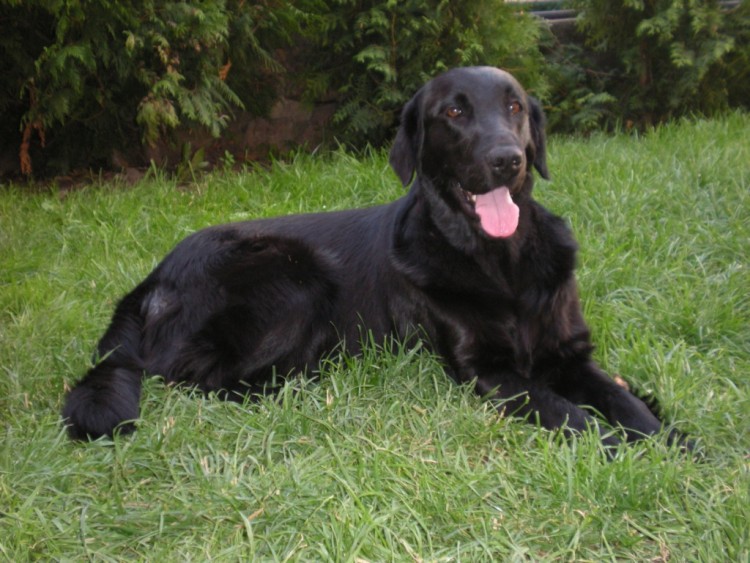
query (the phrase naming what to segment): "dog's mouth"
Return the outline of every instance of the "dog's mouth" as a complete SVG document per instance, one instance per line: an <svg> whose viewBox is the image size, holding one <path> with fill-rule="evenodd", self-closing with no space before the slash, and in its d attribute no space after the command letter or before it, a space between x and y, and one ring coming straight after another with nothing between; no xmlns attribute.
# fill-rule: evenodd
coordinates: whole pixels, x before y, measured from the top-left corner
<svg viewBox="0 0 750 563"><path fill-rule="evenodd" d="M471 214L477 218L484 233L493 238L508 238L516 232L519 221L519 208L513 201L509 188L505 186L500 186L482 194L474 193L463 189L459 184L458 188L464 202L468 207Z"/></svg>

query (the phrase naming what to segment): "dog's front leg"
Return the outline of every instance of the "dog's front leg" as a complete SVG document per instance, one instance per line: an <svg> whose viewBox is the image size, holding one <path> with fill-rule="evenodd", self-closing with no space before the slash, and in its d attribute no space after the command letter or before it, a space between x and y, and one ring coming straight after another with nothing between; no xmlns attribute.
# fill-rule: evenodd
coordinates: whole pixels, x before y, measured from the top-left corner
<svg viewBox="0 0 750 563"><path fill-rule="evenodd" d="M599 425L594 417L580 407L546 386L515 374L507 373L501 375L481 376L476 379L476 390L481 396L498 400L498 408L501 412L533 421L537 421L545 428L552 430L561 429L567 437L594 427L598 430L605 445L612 446L616 445L621 441L615 436L607 433Z"/></svg>
<svg viewBox="0 0 750 563"><path fill-rule="evenodd" d="M575 404L589 406L597 410L611 425L623 427L628 441L635 441L662 431L662 424L645 403L616 382L599 368L594 362L589 360L573 366L568 366L563 376L559 378L554 390Z"/></svg>
<svg viewBox="0 0 750 563"><path fill-rule="evenodd" d="M567 370L564 376L555 387L555 391L574 403L591 406L599 412L614 426L622 427L629 442L636 441L663 431L664 425L644 402L615 381L598 367L594 362L589 360ZM694 443L676 429L672 429L667 436L667 444L676 444L688 451L694 450Z"/></svg>

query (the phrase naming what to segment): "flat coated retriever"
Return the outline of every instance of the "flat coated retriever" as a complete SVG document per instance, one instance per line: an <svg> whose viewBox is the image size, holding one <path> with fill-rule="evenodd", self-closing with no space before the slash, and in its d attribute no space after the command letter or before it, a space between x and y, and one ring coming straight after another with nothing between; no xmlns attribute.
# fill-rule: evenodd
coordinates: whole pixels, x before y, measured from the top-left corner
<svg viewBox="0 0 750 563"><path fill-rule="evenodd" d="M98 345L98 362L69 393L63 412L71 436L77 440L133 431L144 374L159 374L169 383L183 383L230 398L262 392L272 377L316 369L322 359L338 349L357 355L365 331L377 342L420 335L457 382L474 382L479 395L494 397L505 412L538 420L545 428L576 432L597 426L591 407L632 441L659 432L663 425L646 405L603 372L591 359L592 345L580 308L574 271L577 246L565 222L532 199L533 169L548 179L543 111L509 73L490 67L453 69L431 80L406 104L389 160L409 193L395 202L370 208L268 219L211 227L186 238L117 306L111 324ZM618 444L623 434L600 432L607 445Z"/></svg>

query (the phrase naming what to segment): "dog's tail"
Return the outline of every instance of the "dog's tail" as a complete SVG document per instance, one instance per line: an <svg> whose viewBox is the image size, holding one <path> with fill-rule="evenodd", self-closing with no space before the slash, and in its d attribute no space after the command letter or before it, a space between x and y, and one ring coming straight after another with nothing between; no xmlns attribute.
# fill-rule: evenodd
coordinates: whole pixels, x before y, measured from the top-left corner
<svg viewBox="0 0 750 563"><path fill-rule="evenodd" d="M112 437L114 433L131 433L135 428L134 421L139 417L139 405L144 369L141 353L141 341L144 323L144 318L141 310L143 297L147 290L145 282L120 302L114 314L111 325L98 344L99 360L67 395L62 414L71 438L81 440L98 438L102 436Z"/></svg>

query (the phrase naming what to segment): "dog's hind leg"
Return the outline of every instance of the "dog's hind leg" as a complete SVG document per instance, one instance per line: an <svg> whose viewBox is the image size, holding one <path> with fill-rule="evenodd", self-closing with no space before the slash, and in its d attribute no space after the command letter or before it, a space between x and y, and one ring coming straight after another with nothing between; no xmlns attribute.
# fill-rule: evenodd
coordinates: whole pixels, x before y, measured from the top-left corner
<svg viewBox="0 0 750 563"><path fill-rule="evenodd" d="M134 430L133 420L139 416L139 402L144 370L140 353L143 318L140 311L142 298L149 290L150 281L146 281L123 299L117 307L110 326L98 345L99 362L77 383L67 396L62 414L70 436L74 439L94 439L104 436L112 436L115 430L126 434Z"/></svg>
<svg viewBox="0 0 750 563"><path fill-rule="evenodd" d="M333 327L332 314L338 290L335 261L292 237L258 236L237 239L224 257L213 265L209 273L217 292L223 296L220 304L181 343L164 375L168 381L183 382L207 392L215 392L224 398L241 400L242 396L271 392L281 384L286 376L315 368L323 355L335 348L337 337Z"/></svg>

